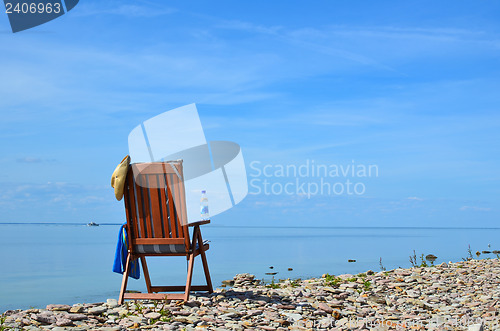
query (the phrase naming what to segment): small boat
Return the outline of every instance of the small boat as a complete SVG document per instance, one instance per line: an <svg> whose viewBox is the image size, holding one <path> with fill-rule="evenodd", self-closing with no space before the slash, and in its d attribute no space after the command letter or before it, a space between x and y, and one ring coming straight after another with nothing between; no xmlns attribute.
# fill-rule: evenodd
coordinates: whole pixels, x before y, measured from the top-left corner
<svg viewBox="0 0 500 331"><path fill-rule="evenodd" d="M86 225L88 226L98 226L100 225L94 222L91 222Z"/></svg>

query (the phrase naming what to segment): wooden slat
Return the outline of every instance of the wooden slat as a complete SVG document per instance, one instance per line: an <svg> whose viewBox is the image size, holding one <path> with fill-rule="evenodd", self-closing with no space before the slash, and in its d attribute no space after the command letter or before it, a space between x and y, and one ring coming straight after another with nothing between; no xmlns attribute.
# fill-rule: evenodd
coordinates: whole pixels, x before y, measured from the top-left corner
<svg viewBox="0 0 500 331"><path fill-rule="evenodd" d="M186 250L189 250L190 243L189 240L189 232L187 224L187 217L186 202L185 193L184 182L182 178L177 178L178 196L179 201L178 202L180 205L179 210L180 208L179 215L179 225L182 230L182 235L185 239ZM177 168L180 175L183 176L183 167L181 162L180 164L173 165Z"/></svg>
<svg viewBox="0 0 500 331"><path fill-rule="evenodd" d="M195 222L191 223L187 223L188 227L198 226L206 224L209 224L210 222L210 220L204 220Z"/></svg>
<svg viewBox="0 0 500 331"><path fill-rule="evenodd" d="M151 286L151 291L154 292L184 292L185 290L185 286ZM209 289L210 288L206 285L192 285L191 288L192 291L208 291Z"/></svg>
<svg viewBox="0 0 500 331"><path fill-rule="evenodd" d="M142 179L142 185L147 186L145 187L137 185L135 186L139 188L140 193L139 193L141 204L140 211L142 211L142 221L141 225L143 225L146 235L142 237L153 238L151 223L150 206L150 193L147 187L148 183L148 179L144 176Z"/></svg>
<svg viewBox="0 0 500 331"><path fill-rule="evenodd" d="M148 236L148 237L153 238L152 216L150 206L151 208L151 201L152 189L149 188L149 176L146 176L146 187L143 187L143 193L144 193L143 197L145 198L144 202L145 220L147 228Z"/></svg>
<svg viewBox="0 0 500 331"><path fill-rule="evenodd" d="M181 195L181 182L178 176L176 175L174 176L175 180L175 200L174 198L177 214L177 224L179 235L179 237L182 237L189 236L189 233L184 233L184 228L182 227L182 223L183 217L182 219L183 211L183 203Z"/></svg>
<svg viewBox="0 0 500 331"><path fill-rule="evenodd" d="M150 204L152 217L151 220L153 226L154 234L154 238L163 238L162 224L161 209L162 207L159 202L159 190L161 189L155 188L149 188L150 196ZM153 187L157 187L158 181L158 175L149 175L149 182Z"/></svg>
<svg viewBox="0 0 500 331"><path fill-rule="evenodd" d="M147 238L148 236L147 230L145 222L145 216L143 198L143 192L142 187L136 184L134 185L135 189L137 202L137 206L138 218L137 222L141 232L141 238Z"/></svg>
<svg viewBox="0 0 500 331"><path fill-rule="evenodd" d="M184 244L184 239L182 238L140 238L138 239L134 239L133 238L132 243L136 245L154 245L173 244Z"/></svg>
<svg viewBox="0 0 500 331"><path fill-rule="evenodd" d="M128 176L127 177L125 182L124 193L124 201L126 216L127 221L126 226L128 237L128 246L131 247L131 239L133 235L134 231L132 227L134 223L134 220L132 219L133 215L131 209L131 204L130 200L133 199L134 195L129 193L129 178L132 178ZM120 233L120 237L119 240L121 240L121 237L122 233Z"/></svg>
<svg viewBox="0 0 500 331"><path fill-rule="evenodd" d="M173 199L175 207L176 213L176 225L177 229L178 237L183 237L183 239L185 235L184 233L182 225L181 227L182 213L182 200L180 196L180 181L177 175L173 175L173 191L174 199Z"/></svg>
<svg viewBox="0 0 500 331"><path fill-rule="evenodd" d="M152 293L125 293L124 295L124 299L147 299L162 300L166 299L168 294ZM183 298L178 298L181 299Z"/></svg>
<svg viewBox="0 0 500 331"><path fill-rule="evenodd" d="M168 181L167 189L168 195L169 211L170 215L169 219L169 223L171 231L171 237L173 238L177 238L178 236L177 225L176 226L177 220L174 201L173 192L173 175L167 175Z"/></svg>
<svg viewBox="0 0 500 331"><path fill-rule="evenodd" d="M164 174L161 174L159 180L163 181L165 184L165 188L160 188L160 202L159 202L162 207L162 219L163 229L164 231L163 236L167 238L170 237L170 227L168 218L169 216L169 208L167 200L166 187L168 185L167 180Z"/></svg>
<svg viewBox="0 0 500 331"><path fill-rule="evenodd" d="M128 214L129 216L127 219L129 243L130 248L130 239L140 237L140 232L138 226L138 220L136 204L136 195L134 189L134 184L132 172L131 173L130 167L127 175L126 186L126 193L128 198L129 206L130 210Z"/></svg>

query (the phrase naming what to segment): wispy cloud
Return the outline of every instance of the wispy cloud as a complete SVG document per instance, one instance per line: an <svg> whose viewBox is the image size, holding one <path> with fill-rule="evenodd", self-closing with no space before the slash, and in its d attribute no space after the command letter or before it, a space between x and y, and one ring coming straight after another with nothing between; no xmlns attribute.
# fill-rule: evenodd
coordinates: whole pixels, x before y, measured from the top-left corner
<svg viewBox="0 0 500 331"><path fill-rule="evenodd" d="M461 209L459 210L464 211L475 211L484 212L491 211L492 209L488 207L469 206L463 206L459 208Z"/></svg>
<svg viewBox="0 0 500 331"><path fill-rule="evenodd" d="M107 15L116 15L128 17L152 17L168 15L177 11L173 8L169 7L162 3L159 4L148 1L108 1L104 2L100 1L96 3L81 2L79 6L71 14L75 16L84 16Z"/></svg>
<svg viewBox="0 0 500 331"><path fill-rule="evenodd" d="M41 158L33 157L24 157L22 158L18 158L16 161L19 163L38 163L42 162L42 160Z"/></svg>
<svg viewBox="0 0 500 331"><path fill-rule="evenodd" d="M16 162L21 163L26 163L30 164L35 163L50 162L54 162L57 160L53 159L46 159L38 157L22 157L16 159Z"/></svg>

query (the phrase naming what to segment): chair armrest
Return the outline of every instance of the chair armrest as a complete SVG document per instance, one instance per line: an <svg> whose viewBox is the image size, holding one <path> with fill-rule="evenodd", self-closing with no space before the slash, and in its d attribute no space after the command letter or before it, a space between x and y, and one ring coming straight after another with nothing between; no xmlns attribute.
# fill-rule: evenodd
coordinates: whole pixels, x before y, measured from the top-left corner
<svg viewBox="0 0 500 331"><path fill-rule="evenodd" d="M204 220L200 221L191 223L188 223L188 226L197 226L207 224L211 223L210 222L210 220Z"/></svg>

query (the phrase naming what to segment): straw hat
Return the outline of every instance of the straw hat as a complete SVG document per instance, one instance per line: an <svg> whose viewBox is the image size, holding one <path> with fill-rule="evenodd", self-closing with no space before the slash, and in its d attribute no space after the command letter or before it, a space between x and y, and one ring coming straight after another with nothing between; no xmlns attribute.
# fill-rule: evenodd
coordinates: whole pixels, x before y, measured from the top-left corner
<svg viewBox="0 0 500 331"><path fill-rule="evenodd" d="M123 159L113 172L111 180L111 185L114 189L115 193L115 196L118 201L122 199L124 190L125 181L128 169L130 162L130 157L128 154L127 156L123 158Z"/></svg>

